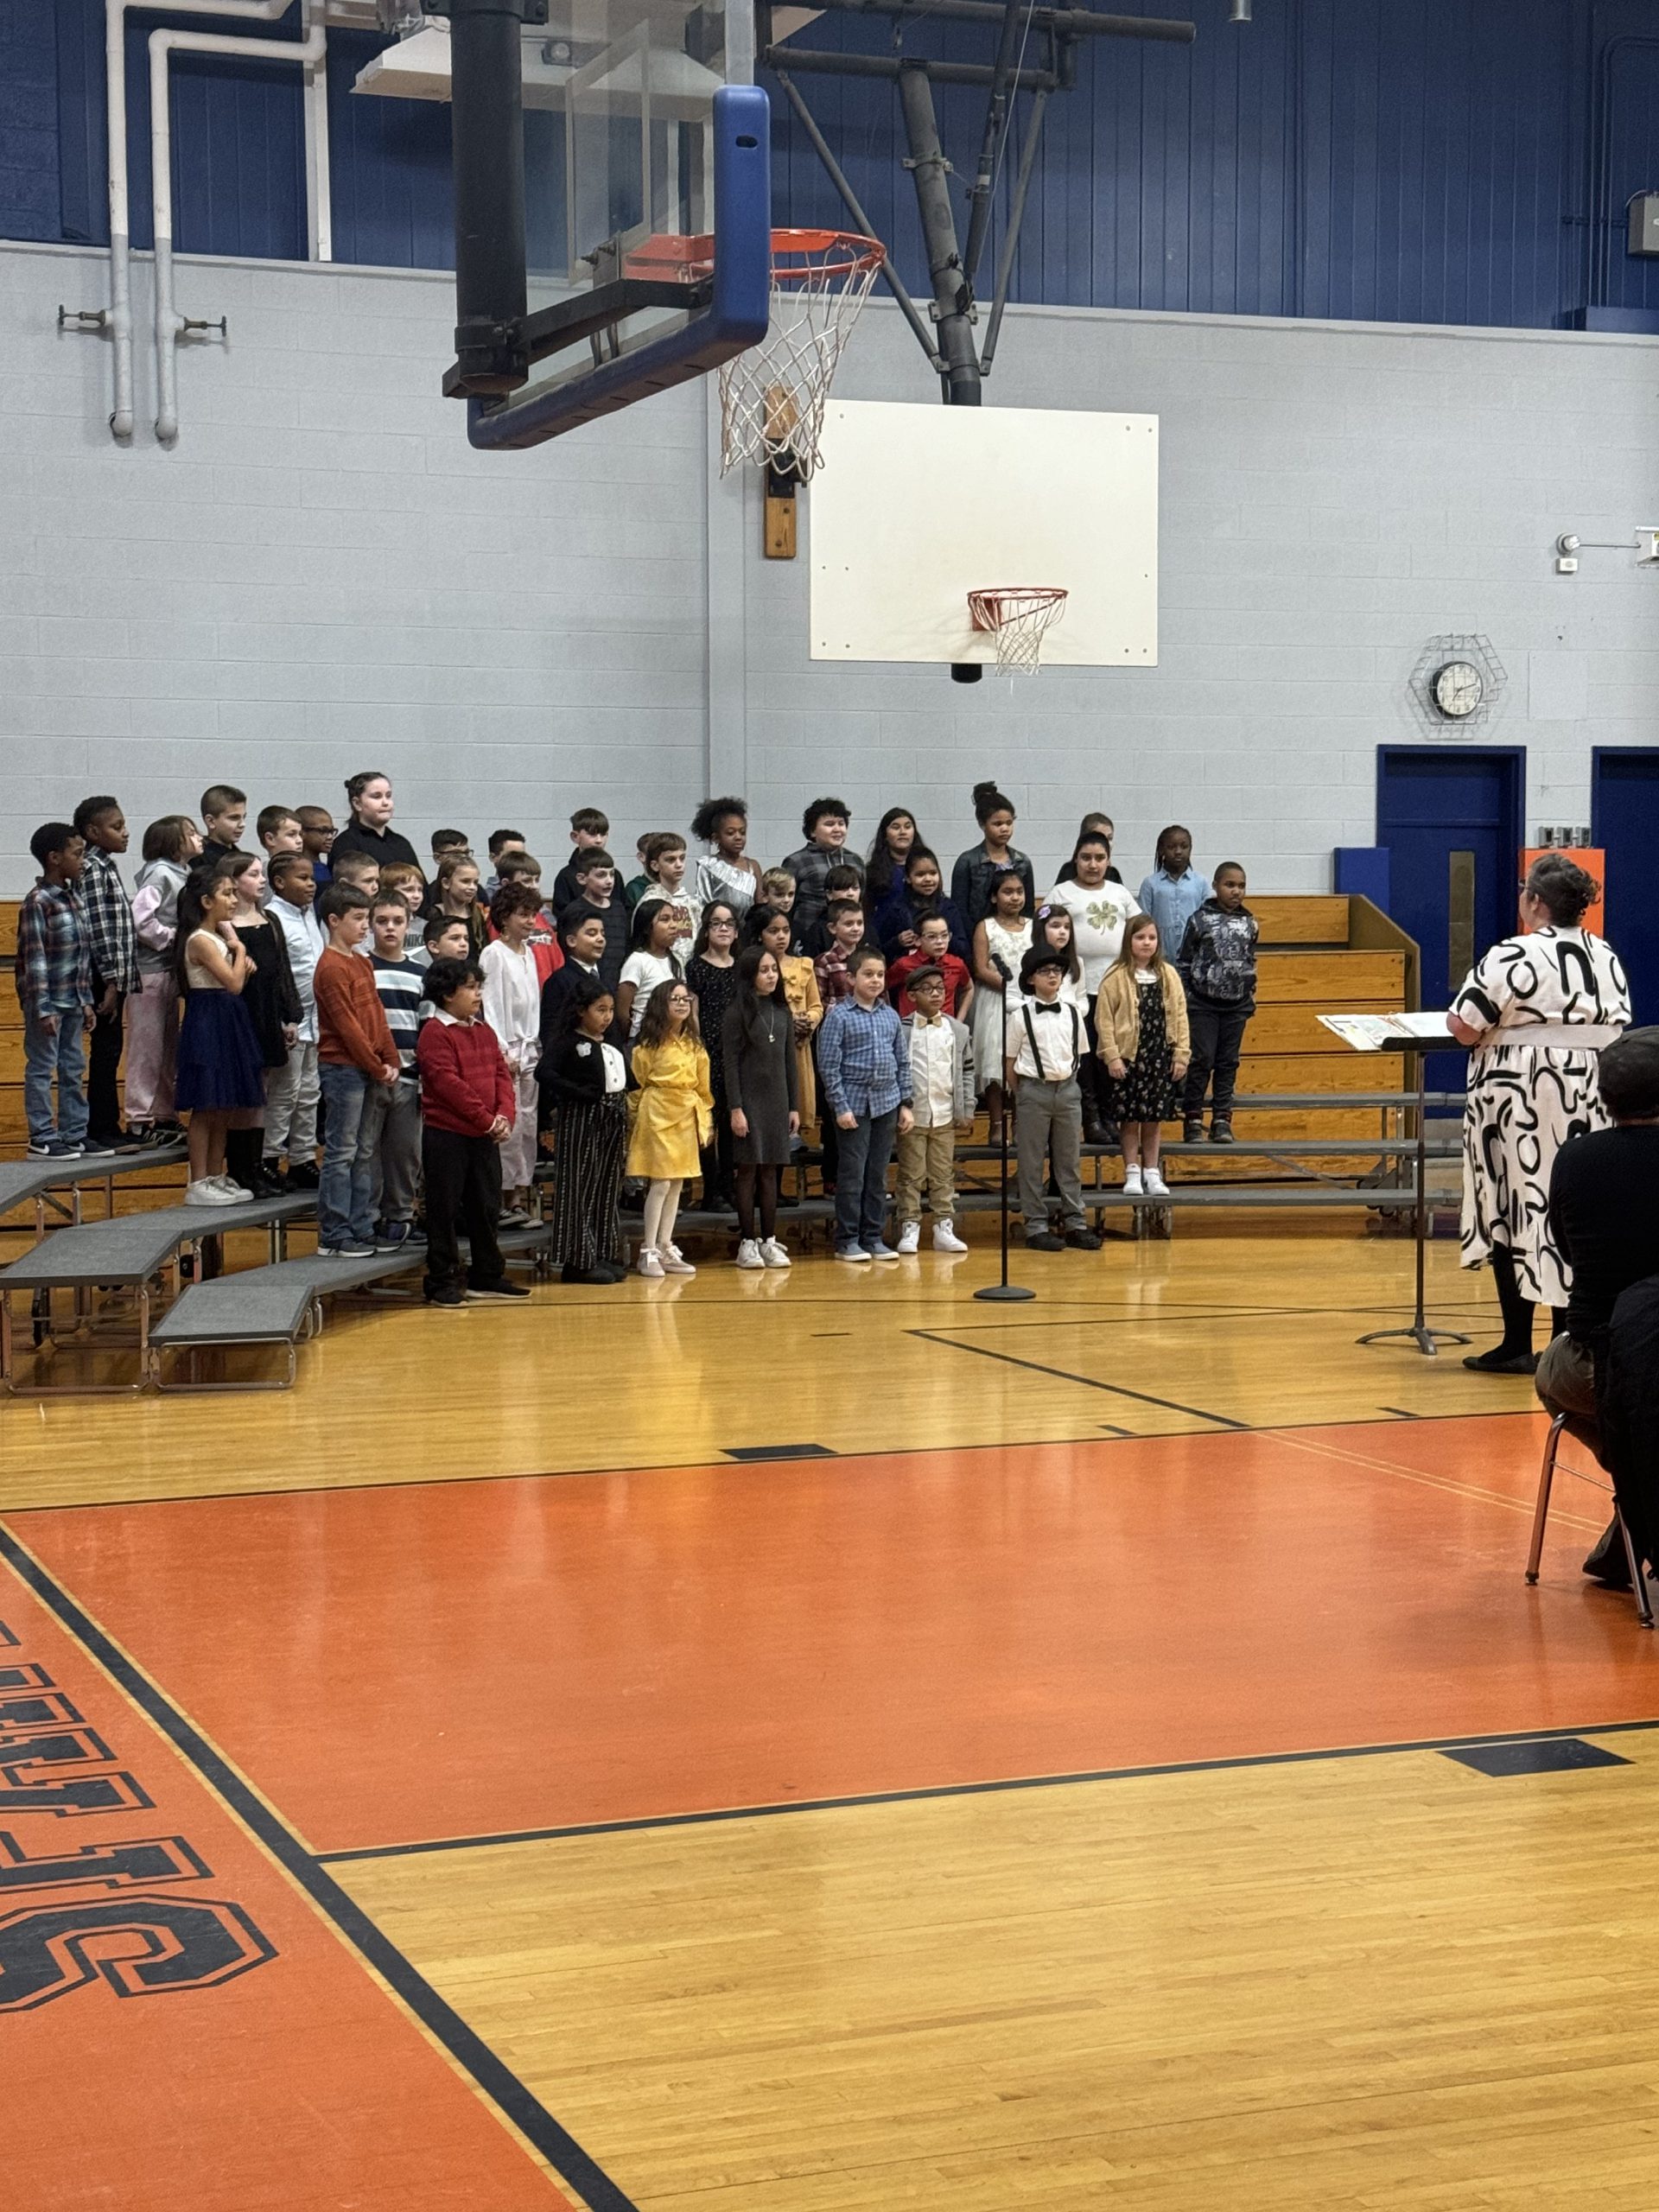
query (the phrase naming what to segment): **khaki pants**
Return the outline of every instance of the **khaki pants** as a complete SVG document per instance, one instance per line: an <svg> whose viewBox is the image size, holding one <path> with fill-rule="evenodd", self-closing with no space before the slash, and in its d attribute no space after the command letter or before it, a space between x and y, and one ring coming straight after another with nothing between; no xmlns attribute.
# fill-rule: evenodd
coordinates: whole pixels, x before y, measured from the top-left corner
<svg viewBox="0 0 1659 2212"><path fill-rule="evenodd" d="M955 1202L954 1187L955 1128L951 1123L929 1128L914 1128L898 1137L896 1217L899 1227L921 1222L921 1196L925 1186L934 1224L952 1219Z"/></svg>
<svg viewBox="0 0 1659 2212"><path fill-rule="evenodd" d="M1599 1455L1599 1436L1597 1424L1593 1359L1591 1351L1563 1332L1553 1338L1541 1356L1535 1378L1536 1395L1551 1414L1567 1415L1567 1432Z"/></svg>

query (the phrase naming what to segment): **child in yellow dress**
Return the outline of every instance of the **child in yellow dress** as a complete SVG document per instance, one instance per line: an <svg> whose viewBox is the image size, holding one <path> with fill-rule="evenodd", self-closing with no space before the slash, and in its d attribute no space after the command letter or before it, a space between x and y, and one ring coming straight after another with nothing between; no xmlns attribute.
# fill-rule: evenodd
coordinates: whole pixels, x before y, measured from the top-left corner
<svg viewBox="0 0 1659 2212"><path fill-rule="evenodd" d="M626 1165L628 1176L649 1179L638 1270L642 1276L690 1275L696 1272L671 1240L684 1179L700 1173L700 1149L712 1141L714 1116L709 1057L700 1037L695 996L682 980L662 982L652 990L632 1056L632 1068L639 1088Z"/></svg>

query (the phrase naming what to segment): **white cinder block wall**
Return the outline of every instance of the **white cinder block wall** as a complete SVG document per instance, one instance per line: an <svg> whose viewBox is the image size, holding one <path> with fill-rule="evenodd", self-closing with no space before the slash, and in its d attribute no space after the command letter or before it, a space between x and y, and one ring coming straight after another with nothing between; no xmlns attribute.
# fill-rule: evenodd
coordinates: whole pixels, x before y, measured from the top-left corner
<svg viewBox="0 0 1659 2212"><path fill-rule="evenodd" d="M1021 808L1020 839L1048 872L1087 806L1114 812L1131 883L1163 821L1187 821L1202 861L1242 857L1259 888L1324 888L1332 846L1371 842L1377 744L1421 740L1404 687L1424 641L1440 632L1484 632L1510 672L1508 696L1482 740L1529 747L1530 822L1587 820L1591 745L1654 742L1659 729L1659 578L1620 553L1586 552L1576 579L1553 574L1555 533L1618 539L1659 518L1659 340L1022 309L1010 315L990 391L994 404L1144 410L1161 417L1161 660L1155 671L1050 671L1033 683L953 687L942 670L813 664L806 655L808 566L760 559L758 485L710 467L712 386L687 388L526 455L475 455L436 384L449 348L454 297L444 276L194 261L181 265L184 311L230 317L230 344L189 350L181 364L181 440L165 453L148 433L147 267L138 264L140 433L128 452L109 441L107 346L55 329L56 307L103 297L104 257L80 250L7 247L0 268L0 892L25 886L29 830L95 788L117 791L135 823L194 803L208 780L239 782L254 799L340 803L343 776L366 765L393 772L404 828L519 826L544 860L561 859L572 804L605 804L626 857L640 828L682 823L707 788L745 790L754 810L752 849L769 859L797 842L804 799L829 789L851 801L861 844L884 804L909 802L947 858L970 839L969 785L995 773ZM874 304L842 367L843 394L938 404L931 377L893 309Z"/></svg>

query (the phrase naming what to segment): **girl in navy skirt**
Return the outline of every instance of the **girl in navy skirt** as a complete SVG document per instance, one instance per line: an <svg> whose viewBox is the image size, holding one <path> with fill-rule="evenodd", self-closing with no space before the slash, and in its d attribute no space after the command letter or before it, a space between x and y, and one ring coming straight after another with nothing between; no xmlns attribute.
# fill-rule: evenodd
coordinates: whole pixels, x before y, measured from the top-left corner
<svg viewBox="0 0 1659 2212"><path fill-rule="evenodd" d="M234 876L239 858L220 863L208 877L190 879L180 893L175 954L184 1008L177 1054L176 1106L188 1114L189 1181L185 1196L187 1205L225 1205L247 1202L252 1196L226 1174L226 1135L234 1116L262 1107L264 1096L264 1054L242 993L251 963L230 918L238 903Z"/></svg>

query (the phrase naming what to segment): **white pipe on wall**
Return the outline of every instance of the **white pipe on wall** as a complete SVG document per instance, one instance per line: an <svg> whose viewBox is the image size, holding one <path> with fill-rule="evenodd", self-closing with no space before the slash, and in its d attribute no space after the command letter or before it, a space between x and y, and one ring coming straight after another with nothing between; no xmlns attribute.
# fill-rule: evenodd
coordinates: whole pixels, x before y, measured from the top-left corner
<svg viewBox="0 0 1659 2212"><path fill-rule="evenodd" d="M117 440L129 440L133 431L132 334L130 301L128 142L125 86L125 20L128 8L137 0L106 0L106 106L108 154L108 200L111 239L111 301L109 321L113 349L114 407L109 422ZM275 22L285 13L291 0L160 0L172 14L188 16L210 16Z"/></svg>
<svg viewBox="0 0 1659 2212"><path fill-rule="evenodd" d="M326 32L317 21L299 42L276 41L172 29L155 30L149 38L155 277L155 335L157 401L156 435L162 443L171 443L177 437L176 341L186 325L174 307L171 175L170 171L170 55L178 51L315 65L326 58Z"/></svg>

